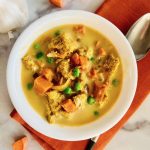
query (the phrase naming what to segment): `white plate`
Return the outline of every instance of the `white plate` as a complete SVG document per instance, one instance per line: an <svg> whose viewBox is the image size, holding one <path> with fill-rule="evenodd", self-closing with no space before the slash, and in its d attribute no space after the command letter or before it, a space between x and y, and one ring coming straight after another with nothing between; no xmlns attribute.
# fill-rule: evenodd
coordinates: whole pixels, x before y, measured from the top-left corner
<svg viewBox="0 0 150 150"><path fill-rule="evenodd" d="M135 93L137 82L137 67L135 58L131 47L127 40L117 27L116 27L111 23L107 20L95 14L88 12L77 10L64 10L66 11L61 11L50 14L43 17L37 20L28 27L19 37L14 45L9 57L7 69L7 84L10 97L14 106L23 119L33 128L39 132L47 136L57 139L70 141L87 139L98 135L106 131L112 127L121 119L128 109L133 99ZM123 67L123 86L119 97L116 103L110 111L103 117L94 122L85 125L73 127L63 126L48 123L39 116L29 104L23 92L21 84L21 59L24 55L30 46L36 38L46 31L55 27L64 24L84 24L100 32L108 38L114 44L117 49L121 59Z"/></svg>

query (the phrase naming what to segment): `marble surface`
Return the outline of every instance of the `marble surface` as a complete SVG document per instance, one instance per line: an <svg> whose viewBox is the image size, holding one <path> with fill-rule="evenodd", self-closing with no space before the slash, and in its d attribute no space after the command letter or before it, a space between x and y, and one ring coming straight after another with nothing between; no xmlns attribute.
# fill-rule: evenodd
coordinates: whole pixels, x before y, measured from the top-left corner
<svg viewBox="0 0 150 150"><path fill-rule="evenodd" d="M15 37L13 40L9 41L7 34L0 34L0 150L12 150L12 143L21 136L25 135L29 138L28 146L28 150L41 150L43 149L33 138L27 130L22 127L19 123L10 118L9 114L13 109L13 105L12 105L7 91L6 82L6 67L9 54L12 46L15 40L23 29L19 29L13 33ZM149 110L150 102L150 96L148 96L145 101L141 106L139 110L133 115L125 125L117 134L107 146L105 150L149 150L150 148L150 108ZM48 13L55 11L59 11L60 9L54 7L48 3L48 0L27 0L28 5L29 9L29 21L27 26L36 19ZM94 12L100 4L102 4L103 0L94 0L94 4L92 0L64 0L66 6L62 9L81 9L89 11Z"/></svg>

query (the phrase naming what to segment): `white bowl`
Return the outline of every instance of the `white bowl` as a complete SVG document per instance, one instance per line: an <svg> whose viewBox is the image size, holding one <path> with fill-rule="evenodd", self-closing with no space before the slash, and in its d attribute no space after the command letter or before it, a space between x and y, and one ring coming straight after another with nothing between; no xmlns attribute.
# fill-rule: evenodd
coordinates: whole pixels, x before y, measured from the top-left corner
<svg viewBox="0 0 150 150"><path fill-rule="evenodd" d="M61 11L49 14L37 20L28 27L19 37L14 45L9 57L7 69L7 83L9 94L11 98L13 104L17 111L26 122L33 128L39 132L49 137L62 140L66 140L70 141L87 139L101 134L109 129L115 125L123 116L127 111L133 99L136 90L137 80L137 67L135 58L131 47L124 35L120 31L120 30L107 20L95 14L88 12L76 10L64 10L66 11ZM21 58L23 57L34 40L46 31L55 27L64 24L84 24L100 32L108 38L114 44L117 49L121 59L123 67L123 84L122 88L121 93L116 103L109 112L105 114L105 116L95 121L85 125L73 127L56 125L57 124L50 124L43 120L34 110L30 105L27 100L22 89L21 82Z"/></svg>

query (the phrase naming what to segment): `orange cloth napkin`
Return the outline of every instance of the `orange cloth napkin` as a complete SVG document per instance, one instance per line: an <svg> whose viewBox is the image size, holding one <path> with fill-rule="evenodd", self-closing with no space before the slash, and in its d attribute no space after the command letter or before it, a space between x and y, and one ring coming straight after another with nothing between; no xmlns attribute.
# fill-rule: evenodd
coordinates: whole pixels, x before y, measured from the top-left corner
<svg viewBox="0 0 150 150"><path fill-rule="evenodd" d="M106 0L103 4L96 12L98 14L106 18L116 25L121 31L125 34L133 23L140 17L144 14L148 12L150 12L150 4L149 0ZM149 94L150 90L150 52L144 59L138 62L138 84L136 93L133 101L128 111L122 119L112 128L103 134L101 135L94 148L94 150L102 150L108 143L117 132L127 121L131 116L134 113L144 100L147 95ZM11 117L13 118L22 124L34 137L41 145L46 150L84 150L87 144L88 140L79 141L71 142L56 140L45 136L39 133L33 129L25 122L23 120L15 110L11 113Z"/></svg>

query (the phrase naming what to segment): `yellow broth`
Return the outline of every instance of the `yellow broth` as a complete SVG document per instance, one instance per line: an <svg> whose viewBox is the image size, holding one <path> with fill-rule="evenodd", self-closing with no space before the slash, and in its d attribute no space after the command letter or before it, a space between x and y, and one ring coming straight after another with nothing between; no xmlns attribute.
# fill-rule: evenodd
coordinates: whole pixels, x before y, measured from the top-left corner
<svg viewBox="0 0 150 150"><path fill-rule="evenodd" d="M112 53L114 56L119 58L120 62L120 63L117 69L111 77L110 81L111 83L113 79L117 79L119 82L118 86L113 86L110 82L110 85L107 91L107 95L108 97L106 101L100 106L97 104L90 105L86 103L84 109L80 109L72 113L70 117L69 118L61 117L56 118L56 123L59 124L64 125L75 126L85 124L93 121L101 117L107 112L110 110L117 100L121 90L122 84L122 80L123 76L122 67L121 61L117 52L117 50L114 46L107 38L97 31L94 30L88 27L86 27L86 31L85 35L81 37L81 43L91 48L92 49L94 49L96 40L100 40L101 42L101 46L105 49L107 53ZM22 72L21 76L22 82L22 87L25 95L29 103L38 114L44 119L46 119L46 110L45 106L46 100L47 98L43 96L40 96L35 93L34 89L28 90L27 85L29 82L33 83L33 72L30 72L32 71L26 69L24 65L22 65ZM59 26L46 32L40 36L40 37L35 40L27 52L27 54L36 55L37 51L33 47L35 43L40 43L41 47L41 50L46 51L47 49L47 45L49 42L51 37L55 35L53 34L58 30L61 32L66 32L70 34L75 40L76 36L73 30L73 25L62 25L64 26ZM43 57L42 59L46 64L46 66L51 67L55 67L52 65L47 63ZM98 111L100 115L94 115L94 111Z"/></svg>

